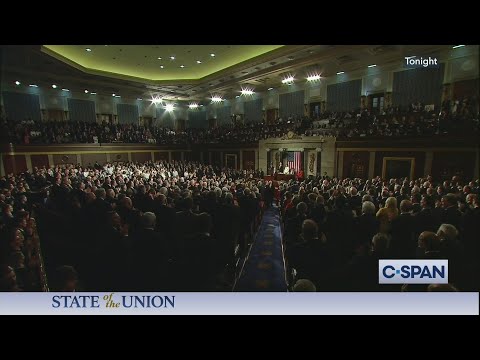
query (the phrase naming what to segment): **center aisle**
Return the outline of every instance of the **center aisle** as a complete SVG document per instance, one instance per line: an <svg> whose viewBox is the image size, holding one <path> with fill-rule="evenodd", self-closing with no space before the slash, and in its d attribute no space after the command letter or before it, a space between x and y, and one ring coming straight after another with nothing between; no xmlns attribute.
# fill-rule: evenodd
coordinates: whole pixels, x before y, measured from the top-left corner
<svg viewBox="0 0 480 360"><path fill-rule="evenodd" d="M279 209L274 206L266 210L266 211L243 269L233 291L268 291L287 292L287 287L285 273L285 267L283 255Z"/></svg>

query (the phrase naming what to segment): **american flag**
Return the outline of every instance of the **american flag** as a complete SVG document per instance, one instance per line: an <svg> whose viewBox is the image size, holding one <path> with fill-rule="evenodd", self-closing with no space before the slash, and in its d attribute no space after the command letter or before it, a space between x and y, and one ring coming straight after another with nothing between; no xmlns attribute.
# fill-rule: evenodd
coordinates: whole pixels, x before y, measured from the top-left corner
<svg viewBox="0 0 480 360"><path fill-rule="evenodd" d="M292 169L296 172L303 168L302 161L302 157L303 153L299 151L294 151L296 152L287 152L286 165L287 166L291 169Z"/></svg>

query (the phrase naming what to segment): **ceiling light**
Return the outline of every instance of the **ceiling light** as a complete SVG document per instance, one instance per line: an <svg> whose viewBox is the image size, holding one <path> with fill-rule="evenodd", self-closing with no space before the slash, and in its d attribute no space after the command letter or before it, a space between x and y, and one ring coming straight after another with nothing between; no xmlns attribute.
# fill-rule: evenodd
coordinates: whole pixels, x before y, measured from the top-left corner
<svg viewBox="0 0 480 360"><path fill-rule="evenodd" d="M83 91L87 94L89 91L86 89Z"/></svg>
<svg viewBox="0 0 480 360"><path fill-rule="evenodd" d="M16 86L17 85L18 85L22 84L18 81L15 81Z"/></svg>
<svg viewBox="0 0 480 360"><path fill-rule="evenodd" d="M53 83L52 88L56 89L57 87L58 86L54 84Z"/></svg>
<svg viewBox="0 0 480 360"><path fill-rule="evenodd" d="M92 95L96 95L98 93L94 92L89 93Z"/></svg>
<svg viewBox="0 0 480 360"><path fill-rule="evenodd" d="M165 67L162 65L159 67L162 69Z"/></svg>
<svg viewBox="0 0 480 360"><path fill-rule="evenodd" d="M118 98L122 97L119 95L114 96L117 98Z"/></svg>
<svg viewBox="0 0 480 360"><path fill-rule="evenodd" d="M249 89L242 89L241 91L242 95L253 95L254 93L255 92Z"/></svg>
<svg viewBox="0 0 480 360"><path fill-rule="evenodd" d="M378 65L375 64L371 64L373 65L369 65L368 68L376 67Z"/></svg>
<svg viewBox="0 0 480 360"><path fill-rule="evenodd" d="M32 84L28 85L31 87L38 87L38 85Z"/></svg>
<svg viewBox="0 0 480 360"><path fill-rule="evenodd" d="M115 97L117 95L114 93L112 93L112 96Z"/></svg>
<svg viewBox="0 0 480 360"><path fill-rule="evenodd" d="M317 74L317 75L308 76L307 79L307 81L313 81L320 80L320 75Z"/></svg>
<svg viewBox="0 0 480 360"><path fill-rule="evenodd" d="M137 100L142 101L144 99L140 98L137 98Z"/></svg>
<svg viewBox="0 0 480 360"><path fill-rule="evenodd" d="M182 65L179 67L183 68L186 66Z"/></svg>
<svg viewBox="0 0 480 360"><path fill-rule="evenodd" d="M197 64L201 64L201 61L199 60L196 61Z"/></svg>
<svg viewBox="0 0 480 360"><path fill-rule="evenodd" d="M165 111L172 112L174 109L174 105L172 104L166 104L165 109L167 110Z"/></svg>
<svg viewBox="0 0 480 360"><path fill-rule="evenodd" d="M267 89L269 90L267 91L273 90L273 88L271 87Z"/></svg>
<svg viewBox="0 0 480 360"><path fill-rule="evenodd" d="M466 45L455 45L457 46L453 46L452 49L461 48L459 47L463 47Z"/></svg>
<svg viewBox="0 0 480 360"><path fill-rule="evenodd" d="M217 96L214 96L211 98L212 102L221 102L223 99L221 97Z"/></svg>
<svg viewBox="0 0 480 360"><path fill-rule="evenodd" d="M175 60L175 56L170 56L171 61L172 60Z"/></svg>
<svg viewBox="0 0 480 360"><path fill-rule="evenodd" d="M160 57L156 58L159 60L162 60L162 58Z"/></svg>
<svg viewBox="0 0 480 360"><path fill-rule="evenodd" d="M91 52L93 50L90 48L86 48L87 53L88 52Z"/></svg>
<svg viewBox="0 0 480 360"><path fill-rule="evenodd" d="M198 104L194 103L190 104L189 103L189 108L192 109L198 108Z"/></svg>
<svg viewBox="0 0 480 360"><path fill-rule="evenodd" d="M203 107L205 105L201 104L200 107Z"/></svg>
<svg viewBox="0 0 480 360"><path fill-rule="evenodd" d="M69 92L71 90L64 88L62 88L62 92L63 91Z"/></svg>
<svg viewBox="0 0 480 360"><path fill-rule="evenodd" d="M344 74L344 71L341 71L336 73L337 75Z"/></svg>
<svg viewBox="0 0 480 360"><path fill-rule="evenodd" d="M236 98L239 98L241 96L237 95Z"/></svg>
<svg viewBox="0 0 480 360"><path fill-rule="evenodd" d="M213 53L210 54L211 57L215 57L215 54Z"/></svg>
<svg viewBox="0 0 480 360"><path fill-rule="evenodd" d="M290 83L294 81L294 77L292 76L290 76L282 80L282 83L287 84L285 83Z"/></svg>

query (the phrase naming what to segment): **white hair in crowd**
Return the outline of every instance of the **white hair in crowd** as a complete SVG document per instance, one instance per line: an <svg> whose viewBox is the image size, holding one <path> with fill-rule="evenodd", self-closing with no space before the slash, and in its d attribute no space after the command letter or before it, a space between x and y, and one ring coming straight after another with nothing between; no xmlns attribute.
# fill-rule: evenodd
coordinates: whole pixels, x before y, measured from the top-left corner
<svg viewBox="0 0 480 360"><path fill-rule="evenodd" d="M143 214L142 218L142 222L145 228L155 228L156 222L156 216L154 213L150 212L147 212Z"/></svg>
<svg viewBox="0 0 480 360"><path fill-rule="evenodd" d="M455 241L458 235L458 231L455 226L454 226L450 224L441 224L437 231L437 236L439 236L441 240L450 241Z"/></svg>
<svg viewBox="0 0 480 360"><path fill-rule="evenodd" d="M364 201L362 204L362 214L375 214L375 209L376 211L375 205L370 201Z"/></svg>

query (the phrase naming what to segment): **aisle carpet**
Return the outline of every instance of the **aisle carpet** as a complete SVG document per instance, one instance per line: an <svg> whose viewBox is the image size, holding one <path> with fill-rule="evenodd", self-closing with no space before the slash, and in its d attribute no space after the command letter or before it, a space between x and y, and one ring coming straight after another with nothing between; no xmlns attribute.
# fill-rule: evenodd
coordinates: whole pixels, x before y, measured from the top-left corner
<svg viewBox="0 0 480 360"><path fill-rule="evenodd" d="M281 231L279 209L275 206L266 210L261 224L257 233L249 255L244 266L243 271L233 291L267 291L287 292L287 286L285 278L285 270L282 247Z"/></svg>

